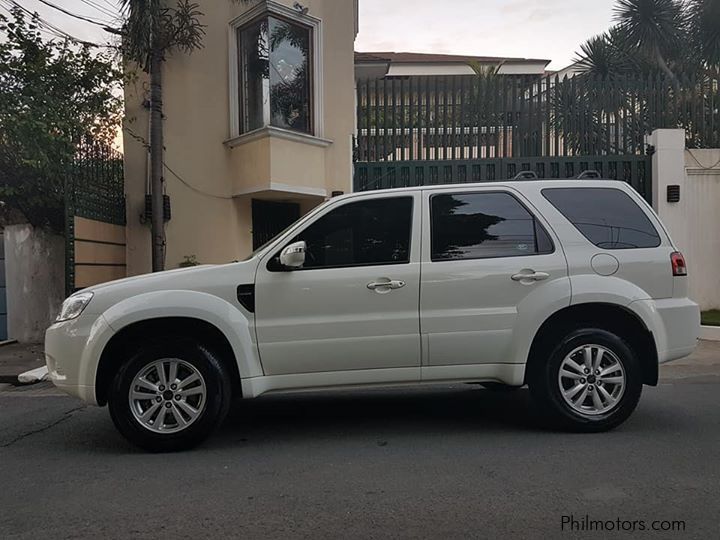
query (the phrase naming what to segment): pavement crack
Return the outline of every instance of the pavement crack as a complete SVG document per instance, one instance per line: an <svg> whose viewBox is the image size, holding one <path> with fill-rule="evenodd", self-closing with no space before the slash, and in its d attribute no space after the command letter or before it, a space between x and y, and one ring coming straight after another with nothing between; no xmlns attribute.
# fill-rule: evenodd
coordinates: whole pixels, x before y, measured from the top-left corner
<svg viewBox="0 0 720 540"><path fill-rule="evenodd" d="M7 448L26 438L36 434L44 432L52 428L69 419L73 414L79 410L85 409L88 406L85 405L76 407L65 412L63 416L47 425L24 433L9 441L0 445L0 448Z"/></svg>

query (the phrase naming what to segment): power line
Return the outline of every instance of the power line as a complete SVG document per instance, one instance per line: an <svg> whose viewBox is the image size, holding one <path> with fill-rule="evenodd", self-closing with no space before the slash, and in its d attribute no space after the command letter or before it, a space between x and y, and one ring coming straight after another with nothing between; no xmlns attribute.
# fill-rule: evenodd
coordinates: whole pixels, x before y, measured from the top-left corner
<svg viewBox="0 0 720 540"><path fill-rule="evenodd" d="M184 179L177 173L166 164L168 163L163 163L164 167L177 179L188 188L193 191L201 195L211 198L223 200L231 200L234 198L231 196L226 196L216 195L202 190L192 185Z"/></svg>
<svg viewBox="0 0 720 540"><path fill-rule="evenodd" d="M69 16L101 27L106 30L110 29L114 31L118 31L115 29L111 29L108 22L97 20L91 18L76 14L56 5L52 3L47 0L36 0L45 5L61 12Z"/></svg>
<svg viewBox="0 0 720 540"><path fill-rule="evenodd" d="M113 19L117 19L119 15L119 10L112 11L109 9L104 7L98 3L93 0L80 0L81 2L110 17Z"/></svg>
<svg viewBox="0 0 720 540"><path fill-rule="evenodd" d="M69 40L77 44L93 47L102 48L116 48L112 45L102 45L80 39L68 33L39 16L39 14L31 11L21 5L15 0L0 0L4 2L6 6L9 5L13 8L19 9L26 14L37 20L40 26L48 32L56 37Z"/></svg>

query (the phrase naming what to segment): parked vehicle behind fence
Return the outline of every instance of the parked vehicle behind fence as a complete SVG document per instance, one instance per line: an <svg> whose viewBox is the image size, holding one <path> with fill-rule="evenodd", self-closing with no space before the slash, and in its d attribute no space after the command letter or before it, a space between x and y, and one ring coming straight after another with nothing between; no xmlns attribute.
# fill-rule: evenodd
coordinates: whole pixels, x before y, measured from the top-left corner
<svg viewBox="0 0 720 540"><path fill-rule="evenodd" d="M479 382L495 388L528 386L537 405L553 424L576 431L596 432L610 429L625 421L636 407L644 385L658 384L658 364L689 355L696 345L700 322L699 307L689 299L686 264L655 213L633 189L622 182L599 180L550 180L433 186L353 194L329 200L243 262L179 270L121 280L80 291L65 301L61 314L46 335L47 362L54 385L92 404L108 407L119 432L136 444L151 451L182 450L203 441L222 421L233 398L251 399L269 393L415 383Z"/></svg>

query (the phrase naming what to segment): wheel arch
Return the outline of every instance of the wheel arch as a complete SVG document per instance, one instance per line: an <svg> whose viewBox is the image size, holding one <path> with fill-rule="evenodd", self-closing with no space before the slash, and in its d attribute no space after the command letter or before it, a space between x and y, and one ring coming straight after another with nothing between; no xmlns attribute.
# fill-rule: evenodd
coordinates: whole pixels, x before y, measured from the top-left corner
<svg viewBox="0 0 720 540"><path fill-rule="evenodd" d="M562 336L575 329L583 327L591 327L603 329L614 333L626 340L638 357L641 364L644 384L655 386L658 382L658 354L655 338L640 314L636 313L630 307L617 304L601 302L590 302L569 306L557 311L544 321L534 336L529 352L525 374L525 384L532 378Z"/></svg>
<svg viewBox="0 0 720 540"><path fill-rule="evenodd" d="M257 377L263 374L254 337L254 326L251 314L247 314L219 297L213 295L191 291L162 291L131 297L113 306L102 315L113 335L99 336L94 340L92 335L90 341L98 341L92 349L102 351L94 354L97 361L94 377L96 403L100 405L106 404L108 378L114 373L122 359L120 355L128 353L128 343L136 346L145 338L161 335L192 337L210 348L226 362L229 370L233 373L239 387L242 378Z"/></svg>
<svg viewBox="0 0 720 540"><path fill-rule="evenodd" d="M241 378L235 353L225 334L214 325L202 319L187 317L164 317L166 318L147 319L130 324L113 335L104 348L100 357L96 374L95 389L97 403L102 406L107 403L108 391L114 376L123 360L138 350L142 345L153 338L162 337L180 337L194 340L214 353L231 373L233 394L241 391Z"/></svg>

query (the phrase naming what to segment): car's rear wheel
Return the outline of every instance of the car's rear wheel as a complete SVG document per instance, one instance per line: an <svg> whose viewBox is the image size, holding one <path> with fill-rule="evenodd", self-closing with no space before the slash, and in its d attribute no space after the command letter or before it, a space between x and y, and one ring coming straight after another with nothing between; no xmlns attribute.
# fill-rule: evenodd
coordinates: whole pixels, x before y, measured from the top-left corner
<svg viewBox="0 0 720 540"><path fill-rule="evenodd" d="M639 361L630 346L619 335L600 329L587 328L575 330L566 335L554 349L544 363L534 366L529 383L532 395L550 421L557 426L577 431L592 432L606 431L623 423L635 409L641 396L643 384Z"/></svg>
<svg viewBox="0 0 720 540"><path fill-rule="evenodd" d="M184 450L197 445L209 436L226 416L231 399L231 386L223 365L209 350L190 340L166 338L143 347L123 364L113 381L108 402L111 416L117 428L128 440L146 450L158 452Z"/></svg>

